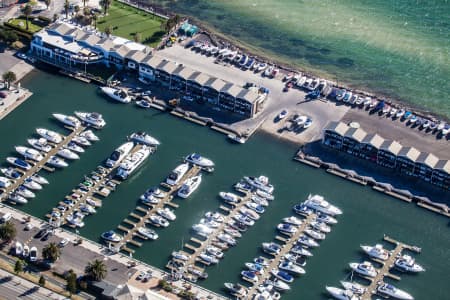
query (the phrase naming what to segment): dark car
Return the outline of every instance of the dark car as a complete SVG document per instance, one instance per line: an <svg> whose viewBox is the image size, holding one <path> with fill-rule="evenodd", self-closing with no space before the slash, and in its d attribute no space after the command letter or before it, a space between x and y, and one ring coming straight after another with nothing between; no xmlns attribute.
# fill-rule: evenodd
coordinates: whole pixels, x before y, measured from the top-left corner
<svg viewBox="0 0 450 300"><path fill-rule="evenodd" d="M46 241L53 235L53 231L51 230L47 230L43 237L42 236L41 241Z"/></svg>
<svg viewBox="0 0 450 300"><path fill-rule="evenodd" d="M0 98L6 98L7 96L8 95L4 92L0 92Z"/></svg>
<svg viewBox="0 0 450 300"><path fill-rule="evenodd" d="M47 229L43 228L45 229L42 229L38 232L37 233L34 237L35 238L42 238L47 231Z"/></svg>

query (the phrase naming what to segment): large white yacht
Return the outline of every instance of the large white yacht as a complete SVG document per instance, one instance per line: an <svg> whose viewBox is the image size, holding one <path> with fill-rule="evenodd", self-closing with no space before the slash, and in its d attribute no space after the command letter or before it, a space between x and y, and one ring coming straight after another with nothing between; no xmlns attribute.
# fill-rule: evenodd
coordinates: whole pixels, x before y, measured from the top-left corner
<svg viewBox="0 0 450 300"><path fill-rule="evenodd" d="M87 124L97 129L99 129L103 128L106 124L101 114L94 112L90 113L86 112L81 112L75 111L75 115Z"/></svg>
<svg viewBox="0 0 450 300"><path fill-rule="evenodd" d="M306 272L303 268L297 265L292 262L288 261L284 261L280 263L278 267L281 270L283 270L296 275L305 274Z"/></svg>
<svg viewBox="0 0 450 300"><path fill-rule="evenodd" d="M53 113L53 117L55 118L62 123L69 126L74 127L76 128L80 126L81 124L80 120L73 116L61 114L59 113Z"/></svg>
<svg viewBox="0 0 450 300"><path fill-rule="evenodd" d="M157 213L161 216L170 221L174 221L176 220L176 216L173 210L170 209L166 207L167 208L161 208L157 209Z"/></svg>
<svg viewBox="0 0 450 300"><path fill-rule="evenodd" d="M113 152L106 161L105 164L107 167L111 168L113 167L120 162L123 158L129 154L135 144L132 142L126 142L120 146L115 150Z"/></svg>
<svg viewBox="0 0 450 300"><path fill-rule="evenodd" d="M38 153L40 152L34 149L22 146L16 146L15 149L18 153L22 155L25 159L29 159L35 161L41 161L43 158L42 154Z"/></svg>
<svg viewBox="0 0 450 300"><path fill-rule="evenodd" d="M123 237L120 235L116 233L112 230L105 232L101 234L101 238L109 242L119 242L121 241Z"/></svg>
<svg viewBox="0 0 450 300"><path fill-rule="evenodd" d="M154 240L158 239L159 236L158 235L155 231L146 227L141 227L139 228L138 229L138 233L145 237L149 239Z"/></svg>
<svg viewBox="0 0 450 300"><path fill-rule="evenodd" d="M367 289L368 288L356 282L340 281L341 285L347 290L349 290L353 292L353 293L357 295L361 295L365 293Z"/></svg>
<svg viewBox="0 0 450 300"><path fill-rule="evenodd" d="M32 146L32 147L40 151L47 152L51 151L52 147L47 141L45 138L33 139L35 138L31 138L26 141Z"/></svg>
<svg viewBox="0 0 450 300"><path fill-rule="evenodd" d="M111 98L119 102L124 103L130 103L131 101L131 97L123 90L105 86L106 87L101 87L102 92L103 92Z"/></svg>
<svg viewBox="0 0 450 300"><path fill-rule="evenodd" d="M342 214L342 211L337 207L332 205L323 198L322 196L318 195L309 195L307 199L304 203L306 206L317 211L333 216Z"/></svg>
<svg viewBox="0 0 450 300"><path fill-rule="evenodd" d="M151 148L144 146L142 148L137 151L133 153L131 153L123 160L118 169L117 173L117 177L118 177L123 180L127 178L147 159L151 152Z"/></svg>
<svg viewBox="0 0 450 300"><path fill-rule="evenodd" d="M46 163L51 166L61 168L67 167L68 165L64 160L55 156L51 156L47 162Z"/></svg>
<svg viewBox="0 0 450 300"><path fill-rule="evenodd" d="M240 199L241 198L237 195L233 193L229 192L219 192L219 196L228 203L232 204L236 204L239 203Z"/></svg>
<svg viewBox="0 0 450 300"><path fill-rule="evenodd" d="M0 186L1 188L5 188L9 187L12 183L11 180L5 177L0 177Z"/></svg>
<svg viewBox="0 0 450 300"><path fill-rule="evenodd" d="M362 262L364 263L350 263L349 265L351 269L359 274L364 275L362 276L375 277L377 274L377 272L373 265L370 262L366 261Z"/></svg>
<svg viewBox="0 0 450 300"><path fill-rule="evenodd" d="M57 152L57 156L58 155L64 158L71 160L76 160L80 158L79 155L66 148L62 148Z"/></svg>
<svg viewBox="0 0 450 300"><path fill-rule="evenodd" d="M146 133L141 131L142 132L138 132L131 134L130 139L130 140L139 144L142 144L150 146L156 146L160 145L160 142L155 138Z"/></svg>
<svg viewBox="0 0 450 300"><path fill-rule="evenodd" d="M408 293L389 284L385 283L382 284L377 287L377 292L391 297L394 298L404 300L413 300L414 298Z"/></svg>
<svg viewBox="0 0 450 300"><path fill-rule="evenodd" d="M213 161L200 155L201 154L193 153L192 153L185 158L186 161L199 166L203 168L213 168L214 166L214 165Z"/></svg>
<svg viewBox="0 0 450 300"><path fill-rule="evenodd" d="M387 260L389 256L389 252L385 249L383 247L381 244L376 244L375 246L371 246L363 245L360 246L365 253L371 257L382 260Z"/></svg>
<svg viewBox="0 0 450 300"><path fill-rule="evenodd" d="M245 176L244 179L246 182L255 188L259 189L270 194L273 193L274 188L273 185L270 184L269 181L268 177L262 175L258 177L255 177Z"/></svg>
<svg viewBox="0 0 450 300"><path fill-rule="evenodd" d="M42 128L37 128L36 131L40 136L46 139L51 142L58 144L59 143L63 140L62 136L60 134L53 131Z"/></svg>
<svg viewBox="0 0 450 300"><path fill-rule="evenodd" d="M7 157L6 159L8 163L9 163L18 167L22 169L27 170L31 169L32 167L29 163L23 160L16 157Z"/></svg>
<svg viewBox="0 0 450 300"><path fill-rule="evenodd" d="M341 289L339 288L326 286L326 290L336 299L343 300L360 300L360 297L355 295L354 294L354 293L348 290Z"/></svg>
<svg viewBox="0 0 450 300"><path fill-rule="evenodd" d="M177 194L178 196L182 198L186 198L190 196L199 186L202 180L202 178L201 173L200 175L192 177L188 179L184 182L182 186L179 190Z"/></svg>
<svg viewBox="0 0 450 300"><path fill-rule="evenodd" d="M395 266L405 271L410 272L416 273L420 272L424 272L425 270L422 266L416 263L414 258L409 255L403 255L402 257L398 258L395 262Z"/></svg>
<svg viewBox="0 0 450 300"><path fill-rule="evenodd" d="M174 185L178 184L182 177L185 175L189 168L189 164L187 163L183 163L175 168L169 175L166 179L166 183L170 185Z"/></svg>

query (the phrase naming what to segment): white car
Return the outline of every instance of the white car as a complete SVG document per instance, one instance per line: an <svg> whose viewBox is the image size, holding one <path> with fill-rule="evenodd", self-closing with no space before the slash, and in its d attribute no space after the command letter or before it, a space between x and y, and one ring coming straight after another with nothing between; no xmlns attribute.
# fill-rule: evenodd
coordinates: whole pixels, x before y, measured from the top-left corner
<svg viewBox="0 0 450 300"><path fill-rule="evenodd" d="M25 60L27 59L27 55L23 53L19 52L21 53L17 53L17 57L18 57Z"/></svg>
<svg viewBox="0 0 450 300"><path fill-rule="evenodd" d="M65 246L69 243L69 239L67 238L62 239L59 243L58 246L61 248Z"/></svg>

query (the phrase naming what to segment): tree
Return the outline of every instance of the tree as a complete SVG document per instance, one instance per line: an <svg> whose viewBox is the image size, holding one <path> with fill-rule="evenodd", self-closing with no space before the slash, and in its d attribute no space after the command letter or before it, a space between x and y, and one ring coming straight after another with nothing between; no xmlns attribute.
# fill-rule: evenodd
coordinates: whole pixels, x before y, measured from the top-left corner
<svg viewBox="0 0 450 300"><path fill-rule="evenodd" d="M90 16L91 14L91 9L88 7L84 7L83 10L83 15L86 16Z"/></svg>
<svg viewBox="0 0 450 300"><path fill-rule="evenodd" d="M77 5L75 5L74 8L75 13L78 14L79 10L80 12L80 7Z"/></svg>
<svg viewBox="0 0 450 300"><path fill-rule="evenodd" d="M47 9L48 9L51 3L51 0L44 0L44 2L46 5Z"/></svg>
<svg viewBox="0 0 450 300"><path fill-rule="evenodd" d="M64 6L66 17L67 20L68 18L68 16L70 5L68 1L69 0L65 0Z"/></svg>
<svg viewBox="0 0 450 300"><path fill-rule="evenodd" d="M94 27L96 30L98 16L96 15L98 14L94 14L92 15L92 19L94 22Z"/></svg>
<svg viewBox="0 0 450 300"><path fill-rule="evenodd" d="M134 38L134 42L139 43L141 42L142 38L141 34L139 33L135 33Z"/></svg>
<svg viewBox="0 0 450 300"><path fill-rule="evenodd" d="M100 5L103 7L104 11L104 15L106 15L109 8L111 4L111 0L100 0Z"/></svg>
<svg viewBox="0 0 450 300"><path fill-rule="evenodd" d="M55 262L60 256L60 248L53 242L51 243L50 243L43 248L42 253L43 258L52 262Z"/></svg>
<svg viewBox="0 0 450 300"><path fill-rule="evenodd" d="M106 30L104 31L107 36L110 36L112 34L113 30L112 26L108 26L104 29Z"/></svg>
<svg viewBox="0 0 450 300"><path fill-rule="evenodd" d="M44 276L42 274L39 279L39 285L43 287L45 286L46 282L46 280Z"/></svg>
<svg viewBox="0 0 450 300"><path fill-rule="evenodd" d="M6 242L10 242L12 240L16 237L16 229L15 224L10 221L6 222L0 226L0 239ZM3 78L8 84L8 89L10 86L10 82L15 81L15 74L10 71L3 74Z"/></svg>
<svg viewBox="0 0 450 300"><path fill-rule="evenodd" d="M22 271L23 273L24 263L21 259L18 259L15 264L14 268L14 272L17 274L21 273Z"/></svg>
<svg viewBox="0 0 450 300"><path fill-rule="evenodd" d="M67 280L66 288L70 293L70 295L76 293L77 289L77 276L71 268L66 276L66 282Z"/></svg>
<svg viewBox="0 0 450 300"><path fill-rule="evenodd" d="M83 7L86 7L86 2L90 1L88 0L83 0Z"/></svg>
<svg viewBox="0 0 450 300"><path fill-rule="evenodd" d="M85 274L89 277L96 281L100 281L104 279L107 275L107 271L106 266L103 261L97 259L93 261L88 263L88 264L85 268Z"/></svg>
<svg viewBox="0 0 450 300"><path fill-rule="evenodd" d="M26 18L26 30L30 29L29 28L29 24L28 21L29 17L32 13L33 9L32 9L31 5L27 4L23 9L22 11Z"/></svg>

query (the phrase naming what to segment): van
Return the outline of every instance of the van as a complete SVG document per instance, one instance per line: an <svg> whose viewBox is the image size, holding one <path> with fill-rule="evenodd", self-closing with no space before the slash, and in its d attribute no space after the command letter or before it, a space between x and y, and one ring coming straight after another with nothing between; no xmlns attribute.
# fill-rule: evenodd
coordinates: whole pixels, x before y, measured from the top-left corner
<svg viewBox="0 0 450 300"><path fill-rule="evenodd" d="M4 223L8 221L12 218L12 214L11 213L7 213L3 215L0 219L0 223Z"/></svg>

